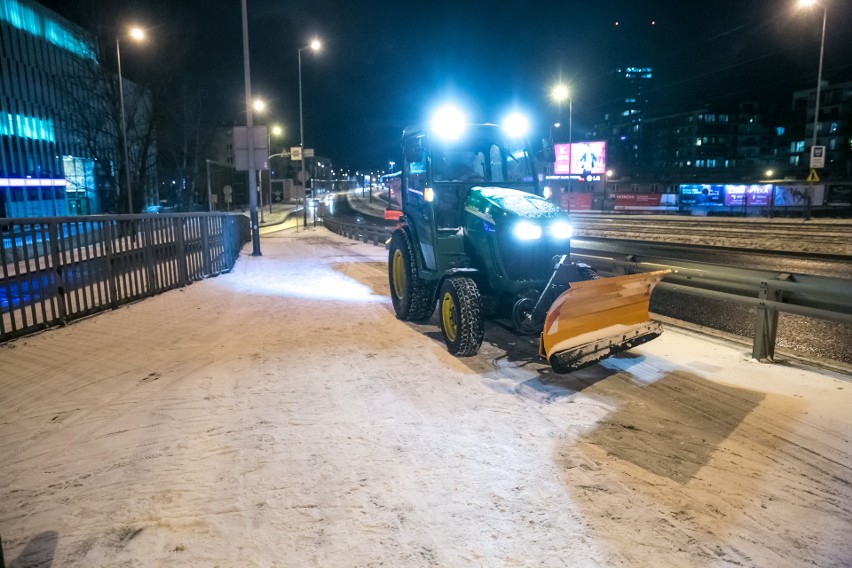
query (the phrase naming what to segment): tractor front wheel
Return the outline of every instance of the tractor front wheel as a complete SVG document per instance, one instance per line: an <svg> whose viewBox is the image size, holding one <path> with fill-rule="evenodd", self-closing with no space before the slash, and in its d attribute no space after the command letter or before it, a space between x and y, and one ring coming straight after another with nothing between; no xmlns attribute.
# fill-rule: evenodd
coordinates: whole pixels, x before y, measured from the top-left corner
<svg viewBox="0 0 852 568"><path fill-rule="evenodd" d="M467 277L450 277L444 281L440 293L440 321L442 335L450 353L459 356L471 356L476 354L483 340L484 330L480 293L476 284L473 280Z"/></svg>
<svg viewBox="0 0 852 568"><path fill-rule="evenodd" d="M413 244L407 232L400 229L393 233L389 250L388 269L390 292L392 302L397 318L404 321L426 321L433 315L436 303L434 297L435 284L419 277Z"/></svg>

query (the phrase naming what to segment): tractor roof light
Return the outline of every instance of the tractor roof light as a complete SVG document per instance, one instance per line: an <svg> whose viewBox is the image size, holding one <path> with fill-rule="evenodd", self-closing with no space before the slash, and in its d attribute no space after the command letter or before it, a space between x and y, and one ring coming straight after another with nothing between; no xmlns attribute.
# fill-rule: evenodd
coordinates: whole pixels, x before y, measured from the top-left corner
<svg viewBox="0 0 852 568"><path fill-rule="evenodd" d="M503 122L503 127L504 131L509 138L517 139L525 137L529 130L529 121L526 116L518 112L514 112L506 117Z"/></svg>
<svg viewBox="0 0 852 568"><path fill-rule="evenodd" d="M434 114L431 124L431 128L437 136L446 140L458 140L462 135L466 126L466 120L465 116L458 108L449 105L441 108Z"/></svg>

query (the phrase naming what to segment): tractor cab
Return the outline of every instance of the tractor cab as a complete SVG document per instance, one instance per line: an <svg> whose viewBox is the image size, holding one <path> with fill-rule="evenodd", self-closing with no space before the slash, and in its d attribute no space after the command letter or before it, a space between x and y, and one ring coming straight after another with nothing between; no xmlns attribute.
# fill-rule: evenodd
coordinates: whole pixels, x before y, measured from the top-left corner
<svg viewBox="0 0 852 568"><path fill-rule="evenodd" d="M520 140L507 135L504 127L493 124L465 125L463 131L449 132L434 125L430 127L418 127L406 129L403 134L403 163L401 185L401 204L390 203L389 208L398 207L413 226L418 237L424 272L445 271L452 263L452 259L463 254L462 246L465 205L471 189L475 187L499 187L519 190L531 194L539 194L538 182L529 158L529 153Z"/></svg>

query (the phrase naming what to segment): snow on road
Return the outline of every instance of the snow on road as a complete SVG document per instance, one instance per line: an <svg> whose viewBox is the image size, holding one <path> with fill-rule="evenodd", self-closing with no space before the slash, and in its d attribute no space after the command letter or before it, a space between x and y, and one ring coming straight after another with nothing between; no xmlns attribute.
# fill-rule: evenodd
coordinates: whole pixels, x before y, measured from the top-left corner
<svg viewBox="0 0 852 568"><path fill-rule="evenodd" d="M409 325L395 319L387 294L385 251L318 230L269 234L262 240L263 257L241 256L232 273L0 347L0 530L10 566L763 566L848 566L852 561L852 413L852 384L844 377L790 365L751 363L742 348L674 330L630 353L565 377L555 376L534 357L534 343L490 325L481 354L463 361L447 354L435 325Z"/></svg>

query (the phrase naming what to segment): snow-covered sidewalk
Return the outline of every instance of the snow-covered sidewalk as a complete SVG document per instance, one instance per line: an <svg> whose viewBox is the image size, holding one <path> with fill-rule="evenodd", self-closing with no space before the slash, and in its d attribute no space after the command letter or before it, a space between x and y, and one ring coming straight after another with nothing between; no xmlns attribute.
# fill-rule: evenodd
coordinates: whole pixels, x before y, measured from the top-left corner
<svg viewBox="0 0 852 568"><path fill-rule="evenodd" d="M458 360L446 352L435 325L409 325L395 319L388 297L385 250L344 239L321 229L264 235L263 256L252 257L247 245L233 272L0 347L0 527L7 563L13 566L728 566L848 566L852 561L852 412L852 384L844 377L801 367L753 363L741 347L674 330L630 353L562 378L534 358L534 343L491 325L479 356Z"/></svg>

